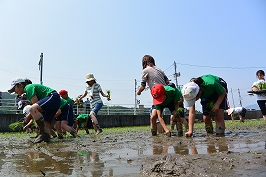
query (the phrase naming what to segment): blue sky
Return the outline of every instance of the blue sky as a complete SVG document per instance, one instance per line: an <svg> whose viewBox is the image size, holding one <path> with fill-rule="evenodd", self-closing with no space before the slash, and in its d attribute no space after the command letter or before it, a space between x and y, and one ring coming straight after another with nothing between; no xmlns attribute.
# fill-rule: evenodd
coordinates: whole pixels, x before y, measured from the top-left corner
<svg viewBox="0 0 266 177"><path fill-rule="evenodd" d="M266 70L266 0L220 0L214 1L210 0L192 1L171 0L167 1L149 0L145 1L141 0L127 1L118 0L106 1L99 0L95 1L88 0L80 1L57 0L31 1L0 0L0 91L8 91L11 82L15 77L28 78L35 83L40 83L40 73L38 65L40 54L44 53L43 78L43 84L58 90L65 89L69 91L70 97L74 98L83 93L85 88L85 75L92 72L104 91L111 90L111 104L120 105L134 105L135 93L135 78L139 86L142 70L141 59L146 54L150 54L155 58L157 66L164 70L167 76L174 81L174 60L178 71L182 74L178 79L178 84L182 85L186 83L193 77L198 77L205 74L213 74L221 77L227 81L229 92L228 96L231 106L239 106L239 89L243 106L256 104L256 98L248 96L247 92L251 87L252 83L257 80L255 74L258 69ZM149 91L145 91L142 95L136 97L145 105L151 105L151 97ZM197 109L200 109L200 103L197 101ZM107 99L103 98L105 104Z"/></svg>

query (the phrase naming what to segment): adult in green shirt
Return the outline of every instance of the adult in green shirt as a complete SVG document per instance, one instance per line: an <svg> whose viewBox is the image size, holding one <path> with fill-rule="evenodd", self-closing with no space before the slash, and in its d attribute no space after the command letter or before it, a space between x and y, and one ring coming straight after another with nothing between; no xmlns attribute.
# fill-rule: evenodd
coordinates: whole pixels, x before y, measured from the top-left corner
<svg viewBox="0 0 266 177"><path fill-rule="evenodd" d="M192 78L190 82L184 85L182 89L182 93L184 100L184 105L189 108L189 130L186 134L186 136L192 136L194 124L195 116L195 101L200 98L201 102L203 115L203 119L205 123L205 128L207 133L213 133L213 128L211 116L213 116L216 123L216 135L224 135L225 128L224 115L224 110L228 110L227 95L228 90L227 87L227 83L220 77L209 74L196 78Z"/></svg>
<svg viewBox="0 0 266 177"><path fill-rule="evenodd" d="M28 79L15 78L11 83L11 87L8 91L9 93L13 93L14 92L19 95L21 95L25 93L27 98L32 104L31 108L30 109L30 113L35 120L40 130L40 134L39 135L34 141L34 143L39 143L43 141L48 142L50 139L50 135L51 123L54 118L55 115L60 106L60 97L58 93L53 89L49 87L39 84L32 84L32 82ZM29 122L25 122L26 124Z"/></svg>

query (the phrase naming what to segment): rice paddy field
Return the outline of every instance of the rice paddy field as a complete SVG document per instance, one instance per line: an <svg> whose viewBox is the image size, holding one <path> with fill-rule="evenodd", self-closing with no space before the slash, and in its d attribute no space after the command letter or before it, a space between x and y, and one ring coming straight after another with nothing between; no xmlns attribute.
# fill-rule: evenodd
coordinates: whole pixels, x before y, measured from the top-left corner
<svg viewBox="0 0 266 177"><path fill-rule="evenodd" d="M255 119L253 120L247 120L243 123L236 121L226 121L226 133L224 137L217 137L213 135L206 134L204 127L204 123L196 123L193 137L189 138L176 136L174 131L172 137L166 137L163 133L152 137L149 126L133 127L104 128L102 134L96 135L90 130L91 134L86 134L84 129L79 131L79 137L73 139L68 133L63 140L54 138L48 143L32 144L35 133L20 132L16 133L0 133L0 176L53 176L62 177L69 176L73 177L80 176L90 176L94 177L111 176L126 176L130 177L145 176L246 176L266 177L266 122L262 119Z"/></svg>

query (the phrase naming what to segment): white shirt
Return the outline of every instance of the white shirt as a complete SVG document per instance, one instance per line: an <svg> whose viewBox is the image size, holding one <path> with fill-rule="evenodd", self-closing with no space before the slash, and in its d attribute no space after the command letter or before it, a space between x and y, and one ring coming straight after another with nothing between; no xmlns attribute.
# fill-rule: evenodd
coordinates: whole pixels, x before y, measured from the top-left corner
<svg viewBox="0 0 266 177"><path fill-rule="evenodd" d="M243 109L243 107L238 107L234 108L233 114L241 113Z"/></svg>
<svg viewBox="0 0 266 177"><path fill-rule="evenodd" d="M256 94L257 96L257 100L266 100L266 94ZM257 80L259 81L254 82L252 86L252 87L260 85L258 84L262 82L263 83L266 81L262 80Z"/></svg>

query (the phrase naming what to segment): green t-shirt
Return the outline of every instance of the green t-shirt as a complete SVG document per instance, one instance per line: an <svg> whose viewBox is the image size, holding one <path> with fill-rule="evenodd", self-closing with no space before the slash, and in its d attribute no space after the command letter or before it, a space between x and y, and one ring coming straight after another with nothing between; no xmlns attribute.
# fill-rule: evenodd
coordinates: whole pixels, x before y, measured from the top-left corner
<svg viewBox="0 0 266 177"><path fill-rule="evenodd" d="M218 76L216 76L208 74L209 75L204 75L200 77L203 79L204 82L199 86L203 88L203 92L201 96L201 98L206 98L210 97L213 93L216 93L220 95L224 92L224 88L221 84Z"/></svg>
<svg viewBox="0 0 266 177"><path fill-rule="evenodd" d="M74 100L69 97L65 100L72 106L73 109L74 101Z"/></svg>
<svg viewBox="0 0 266 177"><path fill-rule="evenodd" d="M60 98L61 102L60 100L60 108L59 109L65 108L63 107L68 103L67 100L66 100L62 98Z"/></svg>
<svg viewBox="0 0 266 177"><path fill-rule="evenodd" d="M86 117L90 116L88 115L90 114L80 114L77 118L79 125L81 123L85 123L86 121Z"/></svg>
<svg viewBox="0 0 266 177"><path fill-rule="evenodd" d="M52 89L46 86L39 84L29 84L25 86L24 90L26 94L27 99L31 101L31 98L35 96L36 95L38 99L39 100L40 100L46 97L55 90L53 89Z"/></svg>
<svg viewBox="0 0 266 177"><path fill-rule="evenodd" d="M79 119L84 119L90 115L88 114L81 114L76 118Z"/></svg>
<svg viewBox="0 0 266 177"><path fill-rule="evenodd" d="M160 105L155 105L156 109L157 110L161 110L162 107L164 107L173 101L177 102L180 101L181 97L182 99L182 94L180 90L181 89L175 88L170 87L172 86L164 86L164 87L166 91L166 95L165 95L166 97L163 103L159 104Z"/></svg>

